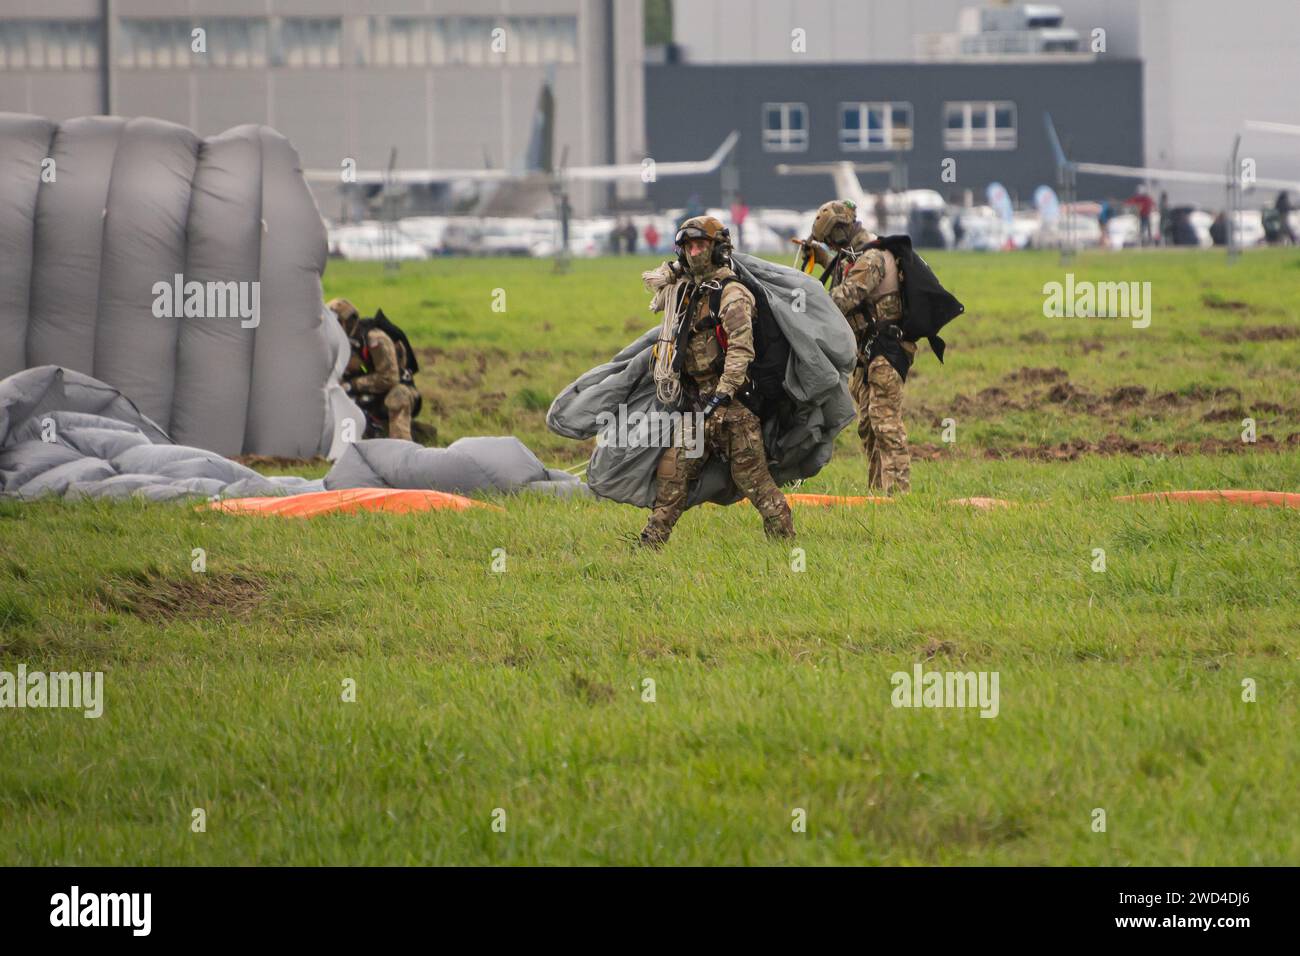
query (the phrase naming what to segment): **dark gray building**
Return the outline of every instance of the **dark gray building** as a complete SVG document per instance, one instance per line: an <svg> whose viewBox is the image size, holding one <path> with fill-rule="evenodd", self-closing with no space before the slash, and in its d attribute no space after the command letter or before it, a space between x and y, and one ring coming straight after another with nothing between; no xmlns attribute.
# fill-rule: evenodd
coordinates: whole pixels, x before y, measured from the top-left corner
<svg viewBox="0 0 1300 956"><path fill-rule="evenodd" d="M1002 182L1014 200L1029 203L1038 184L1057 185L1056 165L1043 116L1049 112L1071 159L1140 166L1144 160L1142 63L1130 58L1042 57L1018 62L921 62L801 65L651 64L645 70L647 153L657 161L693 158L734 128L742 135L735 155L741 194L750 206L809 208L828 198L834 189L828 177L777 175L778 164L902 161L908 188L932 188L949 198L969 188L980 203L989 182ZM693 194L709 205L721 201L720 176L661 180L650 187L652 202L661 207L684 205ZM1077 189L1080 198L1124 197L1134 181L1081 175ZM886 174L862 175L863 188L873 192L890 184ZM955 174L955 181L944 181L945 166Z"/></svg>

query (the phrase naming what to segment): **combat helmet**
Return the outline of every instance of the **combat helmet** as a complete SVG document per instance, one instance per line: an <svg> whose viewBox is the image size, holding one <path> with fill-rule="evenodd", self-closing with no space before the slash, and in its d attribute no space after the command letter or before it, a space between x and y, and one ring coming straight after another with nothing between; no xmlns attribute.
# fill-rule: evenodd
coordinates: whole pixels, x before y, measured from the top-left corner
<svg viewBox="0 0 1300 956"><path fill-rule="evenodd" d="M344 298L335 298L327 303L327 308L333 312L340 322L346 324L355 319L359 318L359 311L350 301Z"/></svg>
<svg viewBox="0 0 1300 956"><path fill-rule="evenodd" d="M857 205L850 200L834 200L823 204L817 211L811 234L813 240L839 248L847 245L856 231L857 224Z"/></svg>
<svg viewBox="0 0 1300 956"><path fill-rule="evenodd" d="M711 216L703 215L690 218L682 223L675 236L675 247L677 251L677 259L684 271L693 272L684 250L685 243L692 239L705 239L711 243L710 265L714 268L729 265L732 248L732 244L729 231L720 220Z"/></svg>

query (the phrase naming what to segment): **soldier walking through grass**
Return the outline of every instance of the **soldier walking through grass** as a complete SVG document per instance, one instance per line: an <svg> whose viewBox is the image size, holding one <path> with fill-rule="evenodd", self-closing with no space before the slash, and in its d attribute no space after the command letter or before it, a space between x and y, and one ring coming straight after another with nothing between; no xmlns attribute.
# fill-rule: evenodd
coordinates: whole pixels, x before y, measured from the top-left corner
<svg viewBox="0 0 1300 956"><path fill-rule="evenodd" d="M756 300L730 267L731 242L728 230L714 217L698 216L684 222L676 235L677 263L668 263L646 276L647 286L664 290L670 283L678 286L675 296L665 296L665 301L676 304L677 313L664 322L674 336L656 347L656 359L666 361L668 370L680 383L681 401L691 410L702 414L704 431L703 454L688 457L684 445L696 446L696 442L680 441L666 450L658 462L654 509L640 537L641 544L655 548L665 543L686 507L691 483L698 478L709 456L719 455L729 463L732 480L763 517L764 529L769 537L793 538L794 530L790 507L769 472L759 417L737 398L746 384L748 370L755 357L753 325L756 317ZM685 415L684 428L697 428L695 415Z"/></svg>
<svg viewBox="0 0 1300 956"><path fill-rule="evenodd" d="M917 350L916 344L902 338L903 302L901 291L904 278L893 252L870 245L879 238L859 223L853 203L832 200L819 208L809 240L805 245L821 265L831 269L831 296L852 327L858 346L858 362L848 384L858 413L858 432L869 462L869 486L889 494L910 492L910 457L902 415L903 381Z"/></svg>

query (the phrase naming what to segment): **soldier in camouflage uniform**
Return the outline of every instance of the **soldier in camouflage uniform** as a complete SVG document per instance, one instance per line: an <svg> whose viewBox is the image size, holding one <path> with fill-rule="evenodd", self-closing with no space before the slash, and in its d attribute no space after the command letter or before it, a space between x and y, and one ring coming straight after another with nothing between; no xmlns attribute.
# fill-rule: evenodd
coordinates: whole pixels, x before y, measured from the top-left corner
<svg viewBox="0 0 1300 956"><path fill-rule="evenodd" d="M764 529L769 537L793 538L794 530L790 506L770 475L758 417L736 397L746 383L748 369L755 356L753 333L756 305L753 294L739 281L726 282L736 274L729 266L730 242L727 229L714 217L700 216L685 220L675 237L679 262L662 267L675 279L687 279L689 283L681 297L681 309L690 310L679 329L673 366L679 369L686 409L704 413L704 453L690 458L681 442L664 451L656 471L656 497L653 511L640 537L642 544L656 548L666 542L686 506L691 483L698 478L710 455L719 455L729 463L733 481L763 517ZM721 287L718 316L712 316L709 293ZM684 428L696 428L696 415L684 415ZM698 447L693 440L683 443Z"/></svg>
<svg viewBox="0 0 1300 956"><path fill-rule="evenodd" d="M910 459L901 411L904 376L916 351L915 343L902 340L899 323L903 320L902 275L894 255L883 248L864 248L877 238L857 221L854 204L832 200L819 208L808 247L822 266L836 265L831 281L831 296L847 319L857 341L858 363L850 379L850 391L858 411L858 432L869 461L869 486L890 494L910 491Z"/></svg>
<svg viewBox="0 0 1300 956"><path fill-rule="evenodd" d="M336 298L326 305L333 311L348 337L352 347L352 353L343 377L343 388L363 404L367 397L382 398L388 421L387 432L389 438L412 440L411 422L418 400L418 393L413 384L403 381L403 373L407 367L405 346L377 328L364 328L356 307L346 299Z"/></svg>

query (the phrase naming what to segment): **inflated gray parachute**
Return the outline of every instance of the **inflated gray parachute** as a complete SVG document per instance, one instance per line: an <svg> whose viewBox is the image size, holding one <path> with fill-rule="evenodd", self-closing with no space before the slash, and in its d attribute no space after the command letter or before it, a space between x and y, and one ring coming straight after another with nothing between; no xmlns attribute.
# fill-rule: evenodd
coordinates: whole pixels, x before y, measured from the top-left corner
<svg viewBox="0 0 1300 956"><path fill-rule="evenodd" d="M0 380L0 496L30 499L52 496L68 498L138 498L166 500L197 496L244 497L271 496L353 488L416 488L458 493L536 491L561 496L590 494L575 476L546 468L528 448L512 436L463 438L444 449L426 449L407 441L380 439L351 443L324 479L311 480L300 477L267 477L209 450L170 443L165 432L118 390L81 373L50 366L29 369Z"/></svg>
<svg viewBox="0 0 1300 956"><path fill-rule="evenodd" d="M791 348L783 387L792 402L787 415L764 422L763 431L772 477L779 484L813 476L830 460L836 435L855 416L846 381L856 362L854 334L823 286L807 274L748 255L733 256L734 271L764 287L774 317ZM669 430L651 425L669 411L657 399L651 364L651 350L658 335L658 328L649 330L606 363L589 371L563 390L548 410L547 425L553 432L576 440L599 437L586 474L587 483L598 496L643 507L652 507L655 493L655 470ZM690 492L689 504L709 501L727 505L742 497L730 477L728 464L713 457Z"/></svg>
<svg viewBox="0 0 1300 956"><path fill-rule="evenodd" d="M82 372L120 390L175 441L229 455L244 453L305 457L342 451L339 422L350 417L359 436L364 426L360 412L336 383L347 360L347 340L322 305L320 279L326 260L325 228L301 173L298 155L287 139L269 127L245 124L206 140L182 126L150 118L88 117L57 123L33 115L0 113L0 378L30 367L54 365Z"/></svg>

